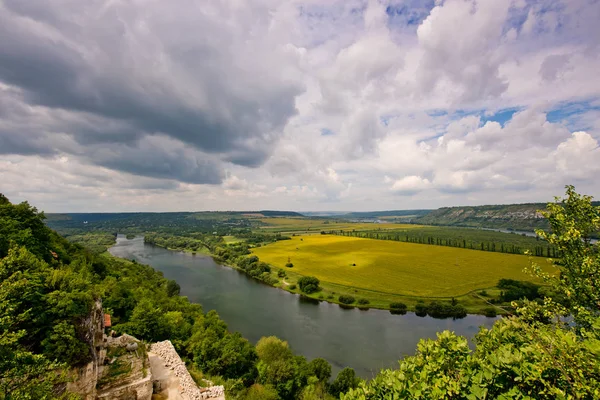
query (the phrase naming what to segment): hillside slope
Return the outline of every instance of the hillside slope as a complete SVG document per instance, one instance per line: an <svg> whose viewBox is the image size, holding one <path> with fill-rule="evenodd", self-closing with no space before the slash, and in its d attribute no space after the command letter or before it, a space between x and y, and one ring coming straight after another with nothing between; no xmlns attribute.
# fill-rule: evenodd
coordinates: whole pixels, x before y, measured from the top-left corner
<svg viewBox="0 0 600 400"><path fill-rule="evenodd" d="M542 203L529 203L527 204L497 205L449 207L444 207L436 210L416 220L419 224L477 227L504 229L527 230L531 231L537 228L547 228L548 224L546 220L539 211L546 209L546 204Z"/></svg>

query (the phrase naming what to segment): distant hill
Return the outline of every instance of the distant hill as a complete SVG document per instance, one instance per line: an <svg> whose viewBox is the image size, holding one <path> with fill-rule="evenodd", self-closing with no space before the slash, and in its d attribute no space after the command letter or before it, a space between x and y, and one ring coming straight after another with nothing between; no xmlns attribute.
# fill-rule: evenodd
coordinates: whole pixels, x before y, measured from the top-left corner
<svg viewBox="0 0 600 400"><path fill-rule="evenodd" d="M496 205L448 207L443 207L421 217L414 221L421 224L472 227L523 230L531 231L538 228L548 228L548 221L542 216L539 210L543 210L547 207L545 203L528 203L526 204Z"/></svg>
<svg viewBox="0 0 600 400"><path fill-rule="evenodd" d="M427 209L422 209L418 210L394 210L382 211L360 212L352 212L341 215L341 217L346 218L359 219L366 218L371 219L371 218L394 217L419 217L424 216L428 214L434 210Z"/></svg>
<svg viewBox="0 0 600 400"><path fill-rule="evenodd" d="M449 207L440 208L412 221L421 224L488 228L499 229L508 229L528 231L532 231L536 229L546 229L549 227L548 222L538 211L546 209L546 203L527 203L523 204L497 205L471 206ZM594 205L600 206L600 202L593 202Z"/></svg>

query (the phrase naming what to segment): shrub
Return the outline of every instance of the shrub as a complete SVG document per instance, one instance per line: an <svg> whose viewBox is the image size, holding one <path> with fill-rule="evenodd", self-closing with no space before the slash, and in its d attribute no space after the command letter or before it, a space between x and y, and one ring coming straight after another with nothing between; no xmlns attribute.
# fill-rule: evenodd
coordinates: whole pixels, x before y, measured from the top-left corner
<svg viewBox="0 0 600 400"><path fill-rule="evenodd" d="M319 287L315 285L311 284L310 284L308 285L307 285L303 288L302 289L303 292L309 294L317 292L319 289Z"/></svg>
<svg viewBox="0 0 600 400"><path fill-rule="evenodd" d="M406 314L407 310L407 305L401 302L393 302L389 304L391 314Z"/></svg>
<svg viewBox="0 0 600 400"><path fill-rule="evenodd" d="M452 317L453 318L462 318L466 317L467 313L465 308L457 303L453 304L441 303L436 301L432 301L427 308L427 314L434 318L440 318L440 319Z"/></svg>
<svg viewBox="0 0 600 400"><path fill-rule="evenodd" d="M293 268L294 264L293 266L293 263L289 262L284 265L288 268Z"/></svg>
<svg viewBox="0 0 600 400"><path fill-rule="evenodd" d="M355 298L353 296L347 295L341 295L338 297L338 301L343 304L351 304L355 302Z"/></svg>
<svg viewBox="0 0 600 400"><path fill-rule="evenodd" d="M361 305L365 305L370 304L370 301L366 299L362 298L360 299L358 299L357 303Z"/></svg>
<svg viewBox="0 0 600 400"><path fill-rule="evenodd" d="M297 285L295 284L293 284L289 286L290 291L291 290L295 290L297 287Z"/></svg>
<svg viewBox="0 0 600 400"><path fill-rule="evenodd" d="M278 274L278 277L282 278L286 277L286 272L282 270L279 270L277 276Z"/></svg>
<svg viewBox="0 0 600 400"><path fill-rule="evenodd" d="M495 308L493 307L489 307L484 310L484 314L487 318L488 317L492 318L497 316L497 312Z"/></svg>
<svg viewBox="0 0 600 400"><path fill-rule="evenodd" d="M415 307L415 314L420 317L425 317L427 314L427 306L423 303L417 303Z"/></svg>
<svg viewBox="0 0 600 400"><path fill-rule="evenodd" d="M298 286L299 286L301 291L308 294L313 293L319 290L319 286L320 282L318 278L310 276L305 276L300 278L297 282Z"/></svg>

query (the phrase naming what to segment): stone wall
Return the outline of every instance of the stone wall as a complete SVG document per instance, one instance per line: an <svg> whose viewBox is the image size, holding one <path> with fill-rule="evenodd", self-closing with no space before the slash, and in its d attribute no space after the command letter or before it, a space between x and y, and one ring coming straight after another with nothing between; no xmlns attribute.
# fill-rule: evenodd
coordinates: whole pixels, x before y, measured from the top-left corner
<svg viewBox="0 0 600 400"><path fill-rule="evenodd" d="M174 375L179 379L179 391L182 398L191 400L212 399L210 398L220 399L224 399L224 390L223 386L213 386L206 388L199 388L194 381L188 371L184 363L181 359L170 341L166 341L154 343L150 348L150 352L161 358L165 366L173 371Z"/></svg>

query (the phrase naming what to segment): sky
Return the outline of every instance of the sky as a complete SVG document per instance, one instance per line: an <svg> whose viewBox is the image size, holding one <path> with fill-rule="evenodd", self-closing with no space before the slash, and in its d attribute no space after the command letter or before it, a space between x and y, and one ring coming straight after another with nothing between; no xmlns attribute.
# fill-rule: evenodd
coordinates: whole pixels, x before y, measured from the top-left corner
<svg viewBox="0 0 600 400"><path fill-rule="evenodd" d="M27 201L48 212L252 210L341 211L436 208L440 206L546 202L563 193L565 184L573 184L579 192L600 196L600 0L303 0L0 0L0 190L13 202Z"/></svg>

